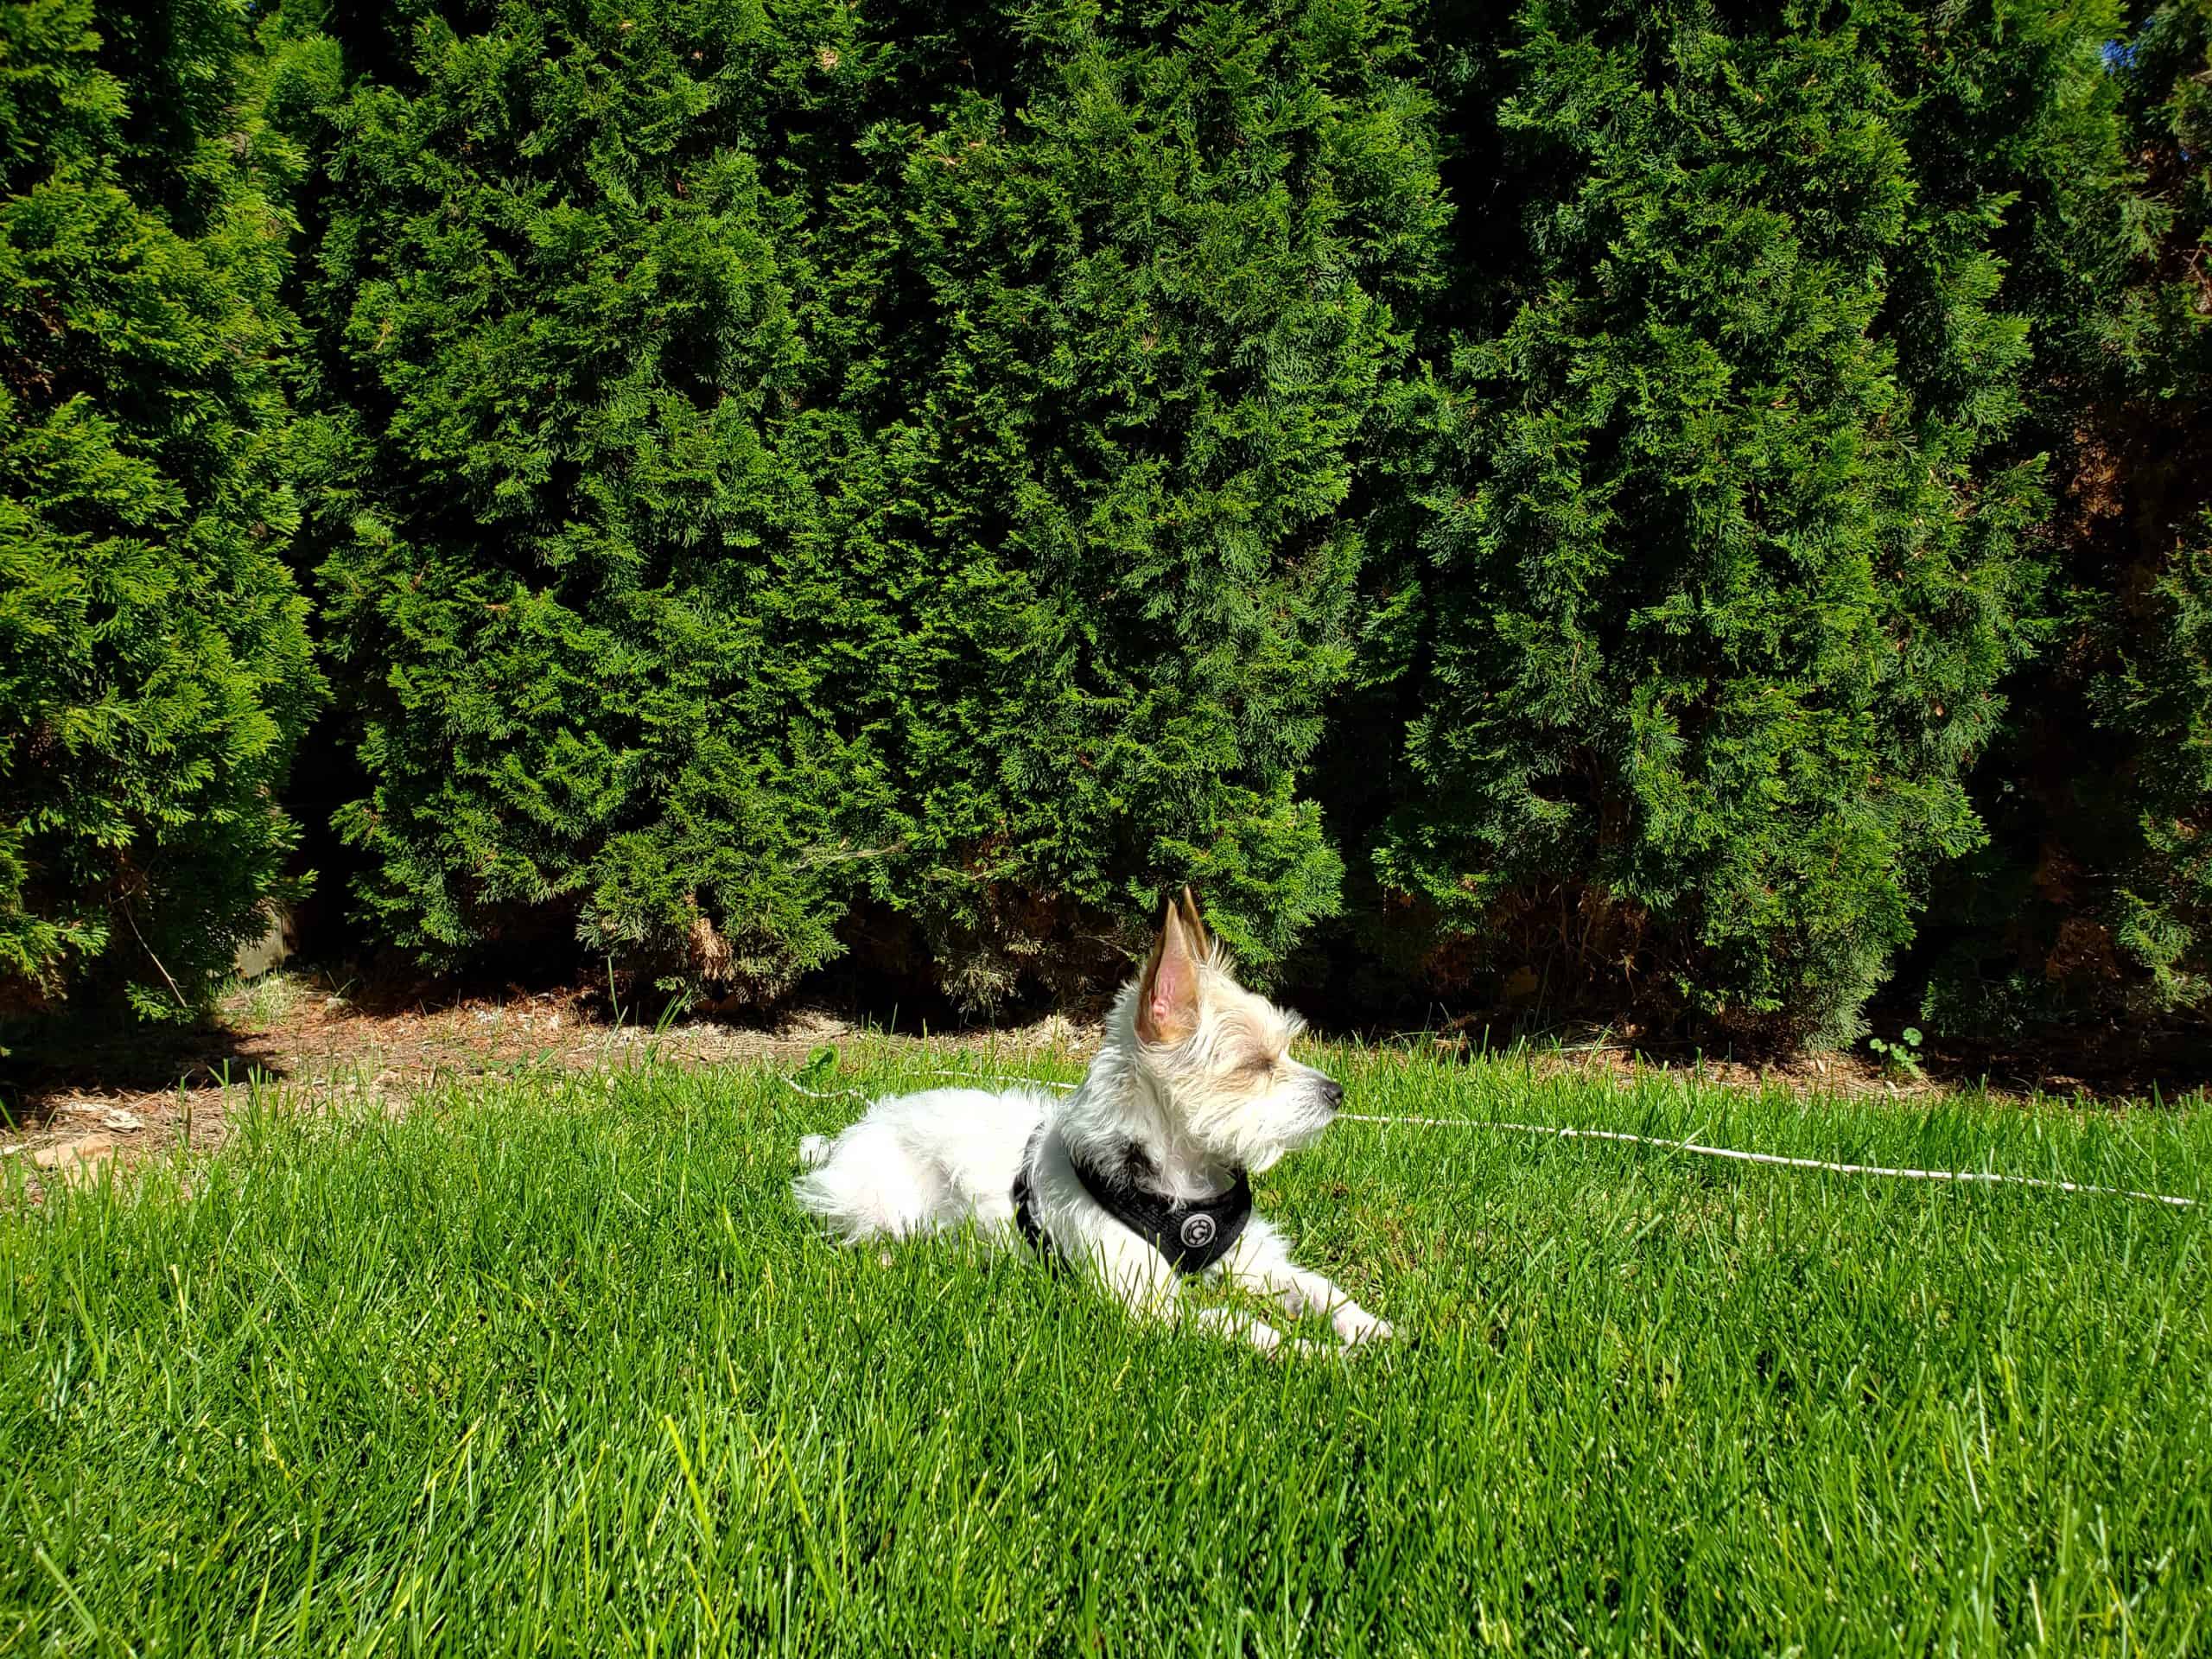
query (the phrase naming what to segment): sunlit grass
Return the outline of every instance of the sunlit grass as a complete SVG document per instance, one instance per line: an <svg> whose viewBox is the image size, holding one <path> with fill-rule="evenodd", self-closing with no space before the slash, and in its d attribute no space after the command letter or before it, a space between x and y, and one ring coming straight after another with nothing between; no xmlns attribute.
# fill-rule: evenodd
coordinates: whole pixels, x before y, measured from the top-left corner
<svg viewBox="0 0 2212 1659"><path fill-rule="evenodd" d="M428 1096L407 1115L333 1118L267 1100L225 1154L0 1212L0 1648L34 1652L1440 1652L1648 1649L2184 1652L2212 1637L2212 1291L2204 1209L1742 1168L1674 1154L1490 1132L1343 1124L1257 1182L1261 1204L1319 1265L1398 1326L1401 1340L1357 1362L1273 1362L1215 1341L1138 1328L1082 1290L957 1240L879 1254L832 1249L793 1211L785 1189L799 1134L839 1123L859 1102L804 1098L767 1071L525 1077ZM1805 1103L1654 1079L1625 1089L1494 1060L1464 1065L1335 1051L1357 1110L1605 1127L1853 1161L1981 1167L2205 1197L2212 1122L2194 1109L2088 1113L1971 1101ZM814 1087L889 1090L971 1060L865 1046Z"/></svg>

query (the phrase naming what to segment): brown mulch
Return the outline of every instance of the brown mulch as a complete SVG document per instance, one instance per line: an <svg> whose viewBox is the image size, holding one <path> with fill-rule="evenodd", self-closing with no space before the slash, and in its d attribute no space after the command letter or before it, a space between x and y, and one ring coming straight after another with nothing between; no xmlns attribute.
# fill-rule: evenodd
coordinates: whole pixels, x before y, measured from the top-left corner
<svg viewBox="0 0 2212 1659"><path fill-rule="evenodd" d="M819 1048L880 1033L823 1008L793 1008L765 1023L693 1018L658 1028L613 1016L597 993L583 988L362 1005L322 976L276 974L226 996L213 1023L185 1030L114 1021L57 1028L0 1064L14 1068L0 1096L0 1159L72 1179L188 1142L196 1150L219 1145L230 1117L256 1084L281 1084L296 1102L345 1098L398 1103L426 1087L467 1079L552 1071L590 1071L638 1064L650 1051L658 1062L690 1067L759 1060L797 1066ZM1078 1055L1089 1052L1090 1031L1053 1019L1021 1029L930 1038L934 1044Z"/></svg>

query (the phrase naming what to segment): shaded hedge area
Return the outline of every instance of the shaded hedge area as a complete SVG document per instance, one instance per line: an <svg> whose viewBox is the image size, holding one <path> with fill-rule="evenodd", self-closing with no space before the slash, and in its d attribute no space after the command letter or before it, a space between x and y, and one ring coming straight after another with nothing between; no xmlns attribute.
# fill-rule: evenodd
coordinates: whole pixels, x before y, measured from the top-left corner
<svg viewBox="0 0 2212 1659"><path fill-rule="evenodd" d="M2055 458L2059 499L2044 532L2050 581L2035 611L2040 648L2006 684L2012 715L1974 776L1976 804L1991 833L1982 849L1942 873L1923 946L1907 970L1925 982L1924 1012L1942 1026L2009 1040L2050 1028L2142 1035L2188 1020L2202 1029L2212 963L2212 3L2183 0L2157 8L2105 58L2106 73L2075 119L2120 158L2070 200L2062 188L2035 225L2019 265L2037 284L2039 372L2031 388L2034 435Z"/></svg>
<svg viewBox="0 0 2212 1659"><path fill-rule="evenodd" d="M1333 0L944 4L208 2L197 6L4 5L6 523L0 662L0 974L17 1003L126 979L188 1004L294 863L274 792L320 694L302 592L331 692L315 765L338 779L349 947L461 973L495 962L603 969L711 1004L772 1001L836 960L911 958L963 1007L1078 995L1113 977L1162 887L1192 881L1254 976L1365 1012L1427 1004L1633 1018L1648 1028L1754 1045L1850 1041L1878 996L1961 1040L2201 1024L2212 958L2212 460L2205 442L2212 3L1743 4Z"/></svg>

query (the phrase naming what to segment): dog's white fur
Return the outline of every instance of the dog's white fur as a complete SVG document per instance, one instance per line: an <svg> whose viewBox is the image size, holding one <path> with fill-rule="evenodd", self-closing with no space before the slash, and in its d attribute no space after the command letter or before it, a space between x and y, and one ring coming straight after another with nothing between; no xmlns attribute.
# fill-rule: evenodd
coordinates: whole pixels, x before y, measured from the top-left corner
<svg viewBox="0 0 2212 1659"><path fill-rule="evenodd" d="M1225 1192L1240 1166L1259 1171L1318 1135L1333 1117L1341 1088L1287 1052L1302 1022L1236 983L1224 955L1210 942L1186 893L1181 913L1171 904L1145 973L1122 991L1107 1024L1102 1048L1078 1089L1063 1099L1031 1090L940 1089L879 1100L833 1141L809 1135L800 1149L810 1168L793 1183L796 1198L850 1243L948 1230L970 1224L999 1245L1026 1250L1014 1223L1014 1184L1036 1135L1031 1173L1033 1211L1061 1255L1087 1268L1139 1318L1169 1319L1185 1312L1179 1274L1150 1242L1127 1228L1093 1198L1073 1173L1070 1152L1082 1152L1093 1167L1112 1169L1133 1141L1148 1160L1147 1188L1184 1200ZM1391 1328L1322 1275L1297 1267L1276 1230L1254 1214L1234 1247L1207 1274L1268 1298L1293 1314L1325 1312L1344 1343L1389 1336ZM1243 1311L1211 1307L1193 1317L1269 1351L1285 1341L1275 1327Z"/></svg>

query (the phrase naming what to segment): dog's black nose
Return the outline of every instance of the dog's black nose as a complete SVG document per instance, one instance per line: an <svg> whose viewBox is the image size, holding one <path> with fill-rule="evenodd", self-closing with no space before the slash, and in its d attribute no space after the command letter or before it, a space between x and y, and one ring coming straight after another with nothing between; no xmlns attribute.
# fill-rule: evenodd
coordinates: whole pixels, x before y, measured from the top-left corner
<svg viewBox="0 0 2212 1659"><path fill-rule="evenodd" d="M1344 1094L1343 1084L1333 1079L1324 1079L1321 1089L1321 1096L1328 1109L1334 1113L1340 1107Z"/></svg>

